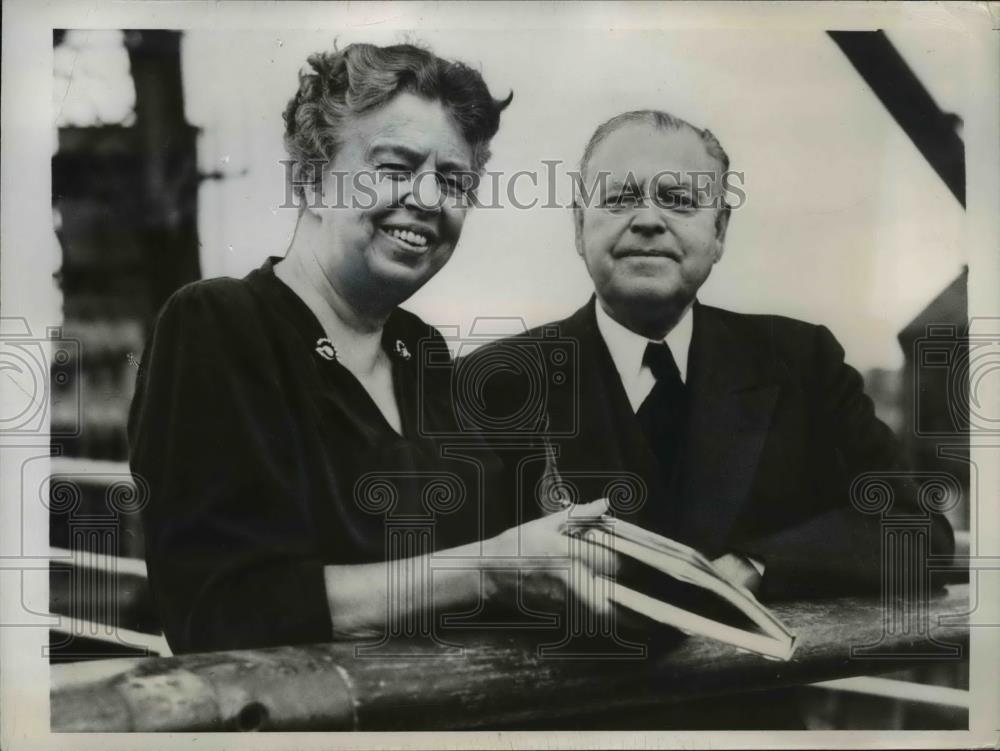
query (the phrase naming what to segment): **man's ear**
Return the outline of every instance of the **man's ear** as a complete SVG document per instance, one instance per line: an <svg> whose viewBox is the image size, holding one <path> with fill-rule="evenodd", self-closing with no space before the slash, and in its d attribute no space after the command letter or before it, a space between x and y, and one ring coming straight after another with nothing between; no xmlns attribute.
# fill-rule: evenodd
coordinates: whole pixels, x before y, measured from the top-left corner
<svg viewBox="0 0 1000 751"><path fill-rule="evenodd" d="M715 260L717 262L722 258L724 251L724 244L730 216L731 207L726 203L719 211L716 217L715 226L716 255Z"/></svg>
<svg viewBox="0 0 1000 751"><path fill-rule="evenodd" d="M572 211L574 226L574 235L577 254L582 258L584 256L583 235L583 208L574 200L572 207Z"/></svg>

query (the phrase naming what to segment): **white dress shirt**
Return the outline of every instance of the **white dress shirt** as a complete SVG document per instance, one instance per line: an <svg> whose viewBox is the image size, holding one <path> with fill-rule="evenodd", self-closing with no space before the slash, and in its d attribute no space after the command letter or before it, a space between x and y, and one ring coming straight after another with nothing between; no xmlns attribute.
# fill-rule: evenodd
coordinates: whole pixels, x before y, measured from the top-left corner
<svg viewBox="0 0 1000 751"><path fill-rule="evenodd" d="M637 412L639 407L654 387L656 380L650 368L642 363L646 347L650 343L658 343L630 330L613 319L605 311L599 301L595 299L597 325L619 374L633 411ZM662 341L667 344L677 365L682 381L686 383L688 358L693 329L692 309L690 305L678 322Z"/></svg>

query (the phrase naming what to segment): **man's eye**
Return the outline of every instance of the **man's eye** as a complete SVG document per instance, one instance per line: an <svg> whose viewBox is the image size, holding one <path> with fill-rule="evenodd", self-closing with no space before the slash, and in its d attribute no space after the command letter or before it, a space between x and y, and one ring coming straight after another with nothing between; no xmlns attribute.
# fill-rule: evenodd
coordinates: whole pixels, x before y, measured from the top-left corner
<svg viewBox="0 0 1000 751"><path fill-rule="evenodd" d="M633 193L622 193L606 197L604 204L605 208L612 210L620 210L633 208L639 205L641 201L641 197Z"/></svg>
<svg viewBox="0 0 1000 751"><path fill-rule="evenodd" d="M688 194L679 190L663 190L656 193L656 202L659 207L665 209L672 209L676 211L689 211L695 208L694 202Z"/></svg>
<svg viewBox="0 0 1000 751"><path fill-rule="evenodd" d="M684 192L674 190L658 192L658 203L663 208L682 210L690 210L696 207L694 202L688 194Z"/></svg>
<svg viewBox="0 0 1000 751"><path fill-rule="evenodd" d="M378 171L392 179L403 179L411 175L411 169L406 165L398 163L384 163L377 166Z"/></svg>

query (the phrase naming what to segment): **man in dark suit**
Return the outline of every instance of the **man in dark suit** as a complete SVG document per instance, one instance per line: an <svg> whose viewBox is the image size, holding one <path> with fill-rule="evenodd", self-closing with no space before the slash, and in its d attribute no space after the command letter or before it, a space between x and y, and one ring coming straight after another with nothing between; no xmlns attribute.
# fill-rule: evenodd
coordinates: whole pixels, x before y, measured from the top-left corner
<svg viewBox="0 0 1000 751"><path fill-rule="evenodd" d="M891 514L917 511L915 487L898 473L906 470L899 443L875 414L858 373L844 362L842 348L826 328L779 316L738 314L698 303L696 294L722 255L731 210L724 200L729 158L713 134L660 111L640 111L621 114L599 127L586 147L581 166L582 184L574 211L577 249L594 283L595 295L570 317L483 348L470 359L482 389L473 391L494 425L535 429L544 451L524 454L515 463L519 523L550 511L553 494L584 502L608 496L615 514L698 549L714 560L723 575L768 599L878 592L882 576L880 517L857 509L858 480L879 472L895 496ZM696 702L660 719L663 728L802 728L801 720L785 692L767 692L729 702ZM931 517L930 552L950 555L954 538L944 517Z"/></svg>
<svg viewBox="0 0 1000 751"><path fill-rule="evenodd" d="M581 163L582 185L574 211L577 249L595 285L595 295L569 318L489 346L480 356L502 363L493 378L486 378L482 398L493 414L513 415L535 399L547 427L542 436L551 451L544 473L571 487L580 502L608 495L626 479L640 508L620 509L618 514L702 551L729 577L768 599L879 591L881 571L880 518L852 505L852 484L871 473L884 473L895 495L891 514L917 510L915 487L897 474L905 469L901 448L888 427L877 419L858 373L844 362L842 348L826 328L779 316L738 314L698 303L696 294L722 255L731 208L724 201L729 158L713 134L660 111L622 113L596 129ZM519 522L546 511L538 490L545 487L538 461L519 463ZM932 517L930 551L949 555L954 541L944 517ZM556 369L544 351L562 342L572 361ZM516 367L517 355L538 345L537 372ZM544 371L546 383L540 390L536 373Z"/></svg>

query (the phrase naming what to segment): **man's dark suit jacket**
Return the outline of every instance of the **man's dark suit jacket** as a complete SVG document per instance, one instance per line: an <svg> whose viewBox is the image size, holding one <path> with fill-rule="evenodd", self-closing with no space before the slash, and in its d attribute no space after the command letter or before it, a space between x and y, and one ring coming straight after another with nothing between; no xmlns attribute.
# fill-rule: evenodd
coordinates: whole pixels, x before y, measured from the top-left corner
<svg viewBox="0 0 1000 751"><path fill-rule="evenodd" d="M932 553L951 555L954 539L947 521L918 507L914 482L894 474L907 470L901 448L890 429L875 417L872 401L863 392L861 376L844 362L844 351L826 328L779 316L739 314L695 303L686 385L689 409L679 469L667 488L626 396L618 373L597 326L593 299L569 318L493 344L472 355L502 363L507 349L511 367L496 368L480 395L489 411L508 416L530 403L541 404L560 479L578 489L581 503L610 494L612 480L641 481L649 492L641 509L621 515L698 549L712 558L731 551L755 557L765 564L761 595L765 599L879 591L881 571L881 515L862 512L852 502L852 483L882 472L895 497L888 513L926 517ZM546 462L523 460L518 468L519 520L524 521L541 513L537 499ZM518 364L531 352L539 369L531 376ZM549 354L557 345L573 355L568 366ZM538 372L544 372L544 388L538 389Z"/></svg>

